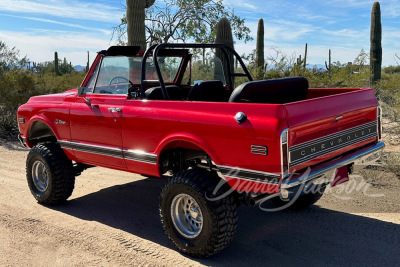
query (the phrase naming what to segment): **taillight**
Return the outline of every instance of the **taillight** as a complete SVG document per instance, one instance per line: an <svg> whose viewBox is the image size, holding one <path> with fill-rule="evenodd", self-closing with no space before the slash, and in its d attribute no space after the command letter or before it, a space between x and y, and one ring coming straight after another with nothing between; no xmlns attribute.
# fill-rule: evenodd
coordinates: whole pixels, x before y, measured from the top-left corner
<svg viewBox="0 0 400 267"><path fill-rule="evenodd" d="M382 138L382 111L380 105L377 108L377 130L378 140L379 142Z"/></svg>
<svg viewBox="0 0 400 267"><path fill-rule="evenodd" d="M286 129L282 131L280 140L281 148L281 164L282 178L284 178L288 176L289 174L289 162L288 143L288 133L289 129Z"/></svg>

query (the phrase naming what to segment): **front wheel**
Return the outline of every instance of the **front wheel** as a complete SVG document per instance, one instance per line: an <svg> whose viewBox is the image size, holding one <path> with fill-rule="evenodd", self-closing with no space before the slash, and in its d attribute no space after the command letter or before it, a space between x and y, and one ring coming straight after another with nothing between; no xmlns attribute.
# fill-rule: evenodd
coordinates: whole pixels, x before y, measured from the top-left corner
<svg viewBox="0 0 400 267"><path fill-rule="evenodd" d="M224 249L233 240L237 225L237 206L234 195L230 194L224 197L215 197L213 191L221 180L216 173L201 169L190 169L179 172L169 179L162 191L160 199L160 213L162 224L167 235L177 248L182 252L195 257L208 257ZM226 184L220 189L221 193L225 193L229 189Z"/></svg>
<svg viewBox="0 0 400 267"><path fill-rule="evenodd" d="M43 144L38 144L31 149L28 155L26 165L26 174L28 185L32 194L39 203L53 205L64 201L71 195L74 188L75 180L74 170L71 160L69 160L61 148L57 143L45 143Z"/></svg>

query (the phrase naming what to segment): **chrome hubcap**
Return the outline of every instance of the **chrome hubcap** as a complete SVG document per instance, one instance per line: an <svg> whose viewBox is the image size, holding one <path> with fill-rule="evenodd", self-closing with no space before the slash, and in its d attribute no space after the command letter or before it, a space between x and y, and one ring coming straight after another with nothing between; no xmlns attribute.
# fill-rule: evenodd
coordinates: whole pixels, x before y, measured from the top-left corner
<svg viewBox="0 0 400 267"><path fill-rule="evenodd" d="M200 233L202 229L203 225L203 218L201 210L198 204L194 198L187 194L180 194L175 196L172 202L171 209L171 215L173 223L178 232L183 236L187 238L193 238L197 237Z"/></svg>
<svg viewBox="0 0 400 267"><path fill-rule="evenodd" d="M39 161L35 161L32 166L32 179L35 186L37 190L38 190L41 192L45 192L48 187L48 174L45 166L43 162Z"/></svg>

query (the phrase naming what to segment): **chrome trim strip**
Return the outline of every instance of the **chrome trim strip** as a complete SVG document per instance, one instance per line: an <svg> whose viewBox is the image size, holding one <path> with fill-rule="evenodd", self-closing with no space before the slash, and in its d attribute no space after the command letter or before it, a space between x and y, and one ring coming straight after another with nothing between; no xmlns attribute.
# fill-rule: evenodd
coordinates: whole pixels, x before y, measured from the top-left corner
<svg viewBox="0 0 400 267"><path fill-rule="evenodd" d="M220 165L216 165L218 169L218 170L222 175L227 177L245 180L256 182L272 184L279 184L280 176L279 174L270 173L266 172L251 170L249 169L237 168L226 166Z"/></svg>
<svg viewBox="0 0 400 267"><path fill-rule="evenodd" d="M293 177L294 176L284 179L281 184L281 188L284 189L291 188L303 183L326 176L331 172L335 171L338 168L353 163L358 166L358 165L367 166L376 161L380 158L381 152L386 145L382 142L378 142L377 144L370 146L355 152L342 158L331 161L320 165L316 170L311 170L309 174L305 176L298 174L294 180ZM373 158L369 160L370 156Z"/></svg>
<svg viewBox="0 0 400 267"><path fill-rule="evenodd" d="M227 166L221 165L215 165L219 168L225 169L229 169L234 170L247 172L256 174L272 176L280 177L280 175L278 174L266 172L253 170L249 169L234 167Z"/></svg>
<svg viewBox="0 0 400 267"><path fill-rule="evenodd" d="M123 159L123 155L121 149L105 147L93 145L71 142L71 146L73 150L84 152L97 154L116 158L120 158Z"/></svg>
<svg viewBox="0 0 400 267"><path fill-rule="evenodd" d="M290 147L289 151L300 149L305 147L309 145L313 145L313 144L325 141L336 137L341 135L345 135L349 132L351 132L359 130L359 129L377 125L376 121L372 121L372 122L354 127L349 129L332 134L329 135L324 137L315 139L295 145Z"/></svg>
<svg viewBox="0 0 400 267"><path fill-rule="evenodd" d="M259 179L252 179L244 177L239 177L227 175L222 175L225 177L236 179L245 180L247 181L260 183L264 184L275 185L279 185L279 178L275 178L277 179L277 182L271 181L263 181Z"/></svg>
<svg viewBox="0 0 400 267"><path fill-rule="evenodd" d="M65 149L69 149L71 150L73 149L70 141L57 140L59 141L56 141L60 144L61 148Z"/></svg>
<svg viewBox="0 0 400 267"><path fill-rule="evenodd" d="M136 150L123 150L124 158L128 160L136 161L153 164L157 164L157 155L155 154L145 152Z"/></svg>
<svg viewBox="0 0 400 267"><path fill-rule="evenodd" d="M155 154L145 152L136 150L123 150L119 148L113 148L95 145L84 144L72 141L57 140L63 149L68 149L87 153L91 153L101 155L122 159L140 162L152 164L157 164L157 155Z"/></svg>
<svg viewBox="0 0 400 267"><path fill-rule="evenodd" d="M327 149L321 151L307 156L303 158L301 158L290 163L290 167L292 167L311 160L316 158L322 155L327 154L346 147L349 146L365 141L372 138L376 136L376 133L372 133L372 134L365 136L362 138L338 145L334 147Z"/></svg>

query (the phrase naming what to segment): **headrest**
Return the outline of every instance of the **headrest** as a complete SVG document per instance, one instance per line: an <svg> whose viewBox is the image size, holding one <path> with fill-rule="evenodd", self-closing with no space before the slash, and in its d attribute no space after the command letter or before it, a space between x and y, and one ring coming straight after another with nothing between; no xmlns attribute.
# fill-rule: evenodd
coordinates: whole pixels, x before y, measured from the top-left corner
<svg viewBox="0 0 400 267"><path fill-rule="evenodd" d="M238 102L261 103L281 104L305 100L307 96L309 83L307 79L303 77L291 77L293 78L288 78L269 80L257 81L253 81L242 84L233 91L228 102Z"/></svg>
<svg viewBox="0 0 400 267"><path fill-rule="evenodd" d="M163 96L161 87L154 87L147 89L145 92L145 98L151 100L164 100L164 96ZM170 100L183 100L182 93L182 89L175 85L167 85L166 87Z"/></svg>

